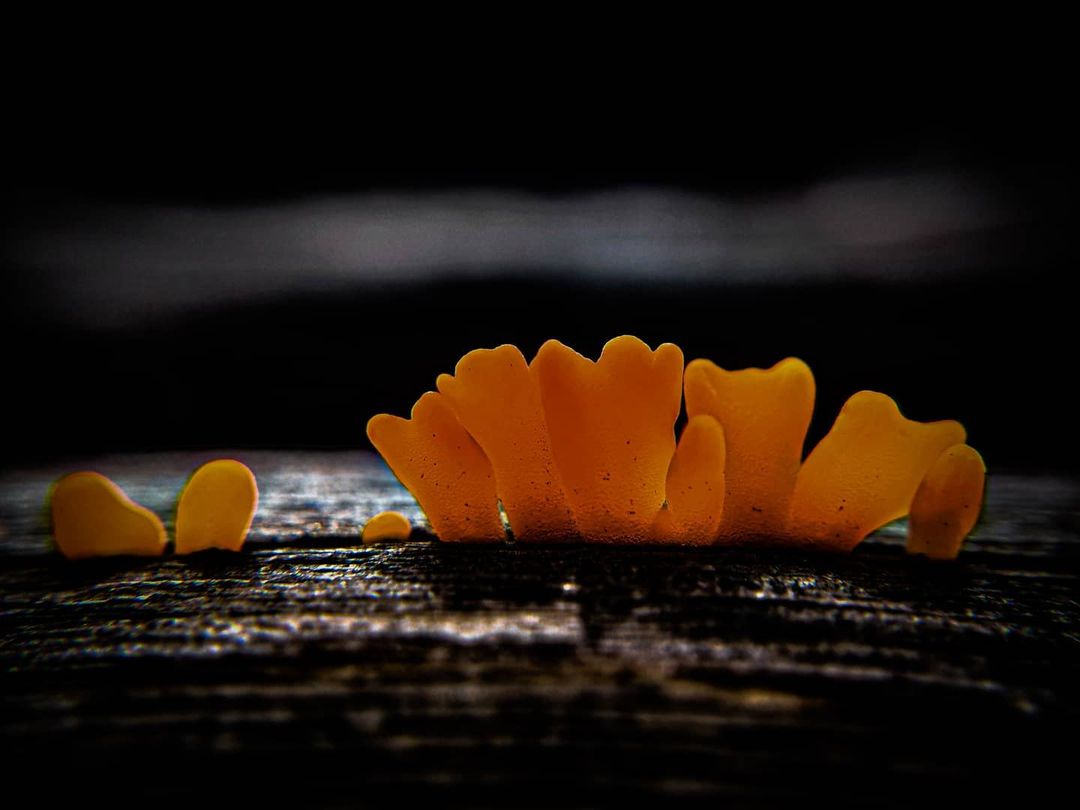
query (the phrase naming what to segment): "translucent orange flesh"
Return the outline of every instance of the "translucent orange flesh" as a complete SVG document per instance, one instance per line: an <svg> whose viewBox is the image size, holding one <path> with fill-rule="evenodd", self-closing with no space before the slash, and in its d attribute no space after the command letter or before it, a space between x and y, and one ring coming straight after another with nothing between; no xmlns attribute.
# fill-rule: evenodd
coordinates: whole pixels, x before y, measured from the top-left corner
<svg viewBox="0 0 1080 810"><path fill-rule="evenodd" d="M672 344L662 344L655 352L634 336L619 336L606 344L599 360L595 363L553 339L542 345L530 368L538 383L555 461L578 527L586 542L647 542L652 534L653 524L664 501L668 468L675 449L674 424L681 406L682 351Z"/></svg>
<svg viewBox="0 0 1080 810"><path fill-rule="evenodd" d="M891 398L877 392L863 391L852 396L844 406L832 428L805 461L798 475L792 502L788 532L793 538L838 550L849 550L875 529L906 514L921 481L935 461L948 447L965 442L965 429L955 421L920 423L904 418Z"/></svg>
<svg viewBox="0 0 1080 810"><path fill-rule="evenodd" d="M708 360L698 359L688 364L685 374L686 413L691 418L699 414L709 414L722 424L726 447L726 498L718 534L721 541L761 537L777 537L784 531L802 457L803 444L813 411L815 391L814 379L806 363L789 357L767 370L754 368L736 371L724 370Z"/></svg>
<svg viewBox="0 0 1080 810"><path fill-rule="evenodd" d="M958 554L964 540L974 527L981 509L985 484L985 465L980 455L968 445L960 444L949 448L936 460L920 484L910 507L907 552L925 554L934 559L954 559Z"/></svg>
<svg viewBox="0 0 1080 810"><path fill-rule="evenodd" d="M238 552L243 546L257 508L258 492L255 476L247 466L233 459L219 459L206 463L194 472L181 493L177 506L175 548L178 555L214 548Z"/></svg>
<svg viewBox="0 0 1080 810"><path fill-rule="evenodd" d="M411 525L405 516L397 512L382 512L371 518L363 527L361 538L363 543L374 543L398 540L407 540L411 534Z"/></svg>
<svg viewBox="0 0 1080 810"><path fill-rule="evenodd" d="M367 424L368 437L402 483L416 498L439 538L445 541L502 541L505 535L498 509L493 469L483 451L457 420L449 404L441 394L428 392L418 400L409 419L383 414L376 415Z"/></svg>
<svg viewBox="0 0 1080 810"><path fill-rule="evenodd" d="M666 481L667 505L658 513L652 538L658 543L671 543L689 545L705 545L713 543L725 505L725 434L719 422L711 416L702 414L692 417L683 431L669 469Z"/></svg>
<svg viewBox="0 0 1080 810"><path fill-rule="evenodd" d="M693 361L684 373L688 423L676 452L673 427L679 411L682 353L668 343L653 352L639 339L625 335L609 342L595 363L555 340L546 342L529 366L515 346L469 352L451 375L439 377L440 394L428 393L415 406L411 421L380 414L368 423L369 438L426 512L437 535L444 540L502 540L505 535L495 503L501 498L515 535L523 541L648 542L691 544L754 541L806 544L847 551L875 529L912 511L912 549L938 554L960 542L971 525L950 520L948 510L974 502L975 473L966 450L942 458L943 451L966 440L962 425L951 421L922 424L905 419L888 396L862 391L847 401L833 427L800 467L800 459L814 403L815 384L805 363L791 357L768 369L725 370L706 360ZM913 503L923 477L926 493Z"/></svg>
<svg viewBox="0 0 1080 810"><path fill-rule="evenodd" d="M577 529L556 468L538 387L521 352L515 346L505 345L496 349L470 351L457 364L454 376L442 374L436 383L462 425L483 449L494 470L496 491L502 502L515 538L522 542L548 542L577 537Z"/></svg>
<svg viewBox="0 0 1080 810"><path fill-rule="evenodd" d="M53 533L58 549L69 559L118 555L157 556L164 552L167 542L166 531L161 521L153 512L131 501L119 487L107 478L95 472L78 472L63 477L54 486L50 497Z"/></svg>

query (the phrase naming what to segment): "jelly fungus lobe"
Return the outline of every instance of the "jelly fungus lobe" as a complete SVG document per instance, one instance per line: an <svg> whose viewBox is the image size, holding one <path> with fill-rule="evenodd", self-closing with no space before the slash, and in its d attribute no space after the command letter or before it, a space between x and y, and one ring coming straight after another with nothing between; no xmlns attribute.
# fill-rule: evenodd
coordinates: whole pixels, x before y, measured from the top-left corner
<svg viewBox="0 0 1080 810"><path fill-rule="evenodd" d="M247 466L233 459L218 459L204 464L194 472L181 492L177 505L175 549L177 554L185 554L213 548L234 551L242 549L258 505L258 490L255 476Z"/></svg>
<svg viewBox="0 0 1080 810"><path fill-rule="evenodd" d="M363 528L361 538L364 544L392 541L401 541L406 540L410 537L412 528L407 518L399 512L387 511L375 515L366 522Z"/></svg>
<svg viewBox="0 0 1080 810"><path fill-rule="evenodd" d="M60 552L69 559L119 555L156 556L162 555L168 542L166 532L160 519L151 511L133 502L120 487L101 474L94 472L76 472L63 477L54 484L50 496L53 537Z"/></svg>

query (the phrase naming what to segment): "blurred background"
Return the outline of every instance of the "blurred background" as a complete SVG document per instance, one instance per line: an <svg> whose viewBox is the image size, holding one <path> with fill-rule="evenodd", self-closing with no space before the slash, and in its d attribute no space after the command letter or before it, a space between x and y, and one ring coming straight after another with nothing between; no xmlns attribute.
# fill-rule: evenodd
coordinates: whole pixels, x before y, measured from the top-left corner
<svg viewBox="0 0 1080 810"><path fill-rule="evenodd" d="M965 116L936 122L898 116L803 124L797 132L778 119L757 128L717 132L707 151L667 148L623 162L602 159L542 163L351 161L331 152L322 160L179 164L166 160L39 162L9 171L4 204L2 325L5 350L5 466L116 451L222 448L366 448L365 423L376 412L404 413L467 350L514 342L529 357L552 336L593 358L610 337L630 332L650 343L676 342L690 359L706 356L724 367L767 366L790 354L809 362L820 388L808 450L850 394L866 388L887 392L915 420L960 419L992 469L1077 470L1078 445L1073 403L1060 370L1075 333L1066 233L1072 209L1067 136L1033 117L1007 126Z"/></svg>

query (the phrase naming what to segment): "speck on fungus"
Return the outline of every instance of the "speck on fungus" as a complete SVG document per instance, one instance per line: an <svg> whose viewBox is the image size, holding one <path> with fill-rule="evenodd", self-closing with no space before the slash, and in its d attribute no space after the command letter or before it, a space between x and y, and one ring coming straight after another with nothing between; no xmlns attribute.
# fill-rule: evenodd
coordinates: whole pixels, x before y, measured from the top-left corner
<svg viewBox="0 0 1080 810"><path fill-rule="evenodd" d="M959 422L921 423L906 419L888 396L865 390L848 399L827 436L803 459L804 443L814 406L815 384L808 366L791 357L768 369L725 370L707 360L694 360L684 368L682 350L670 343L653 350L633 336L611 339L595 363L555 340L546 341L530 364L514 345L471 351L415 404L409 420L380 413L368 422L368 436L398 478L414 494L440 540L501 542L511 530L517 542L655 543L709 545L751 542L849 551L877 527L911 512L909 551L952 558L975 521L983 495L984 469ZM677 444L673 430L684 394L688 421Z"/></svg>

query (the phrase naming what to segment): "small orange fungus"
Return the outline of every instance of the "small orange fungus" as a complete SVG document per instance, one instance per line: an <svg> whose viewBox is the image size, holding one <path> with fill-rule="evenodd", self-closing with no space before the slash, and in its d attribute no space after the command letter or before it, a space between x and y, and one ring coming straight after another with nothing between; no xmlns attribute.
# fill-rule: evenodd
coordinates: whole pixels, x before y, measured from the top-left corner
<svg viewBox="0 0 1080 810"><path fill-rule="evenodd" d="M417 403L409 420L380 413L368 422L368 436L402 483L414 494L440 540L489 541L504 539L503 517L516 539L530 542L670 543L688 545L753 542L848 551L883 524L912 513L911 550L938 556L952 556L974 524L981 498L983 466L957 421L921 423L904 418L891 398L868 390L849 398L828 435L803 460L804 444L814 405L815 383L807 364L790 357L767 369L725 370L707 360L693 360L684 370L682 350L670 343L653 350L633 336L611 339L595 363L555 340L546 341L530 364L513 345L470 352ZM684 390L688 423L676 445L674 428Z"/></svg>
<svg viewBox="0 0 1080 810"><path fill-rule="evenodd" d="M680 411L683 354L674 344L663 344L654 352L636 337L624 336L609 341L595 363L553 339L543 345L530 367L538 383L555 460L581 535L587 540L602 542L643 542L651 539L654 520L665 499L667 473L675 447L674 423ZM507 511L511 527L515 525L514 513Z"/></svg>
<svg viewBox="0 0 1080 810"><path fill-rule="evenodd" d="M875 529L906 514L920 482L938 457L948 448L966 439L964 428L955 421L944 421L924 424L905 419L892 399L880 393L864 391L853 395L843 407L833 427L810 454L800 469L791 506L788 532L800 538L833 548L850 549Z"/></svg>
<svg viewBox="0 0 1080 810"><path fill-rule="evenodd" d="M407 518L399 512L388 511L377 514L366 522L362 531L362 543L375 543L399 540L407 540L411 534L412 528Z"/></svg>
<svg viewBox="0 0 1080 810"><path fill-rule="evenodd" d="M476 350L468 353L458 362L454 376L443 374L437 379L437 387L446 398L461 424L476 441L490 461L495 477L495 487L507 513L511 516L516 540L523 542L558 540L576 533L574 518L556 468L537 383L520 351L515 346L505 345L493 350Z"/></svg>
<svg viewBox="0 0 1080 810"><path fill-rule="evenodd" d="M907 550L911 553L920 553L936 559L951 559L956 557L966 536L972 531L981 510L985 484L985 466L981 457L973 448L959 443L945 451L935 462L918 488L910 508Z"/></svg>
<svg viewBox="0 0 1080 810"><path fill-rule="evenodd" d="M164 552L167 542L166 531L160 519L151 511L131 501L121 488L104 476L94 472L77 472L61 478L53 487L50 498L53 536L60 551L69 559L119 555L158 556Z"/></svg>
<svg viewBox="0 0 1080 810"><path fill-rule="evenodd" d="M789 358L768 369L723 370L708 360L695 360L688 364L685 374L685 391L687 412L690 418L703 413L713 416L723 427L727 446L726 469L726 497L720 530L725 538L740 539L774 535L783 532L802 457L803 444L813 411L815 387L810 369L800 360Z"/></svg>
<svg viewBox="0 0 1080 810"><path fill-rule="evenodd" d="M235 551L241 550L249 530L258 504L258 491L255 476L247 466L233 459L219 459L204 464L194 472L180 494L177 506L175 548L177 554L185 554L212 548Z"/></svg>
<svg viewBox="0 0 1080 810"><path fill-rule="evenodd" d="M725 434L719 422L711 416L701 414L692 417L681 435L666 478L666 503L657 517L652 536L654 542L678 542L690 545L706 545L712 543L717 534L725 506L725 474L726 452Z"/></svg>
<svg viewBox="0 0 1080 810"><path fill-rule="evenodd" d="M383 414L372 417L367 426L367 435L398 478L417 497L436 535L444 541L499 541L506 538L499 514L493 468L483 450L461 424L443 395L428 391L414 406L410 420Z"/></svg>

